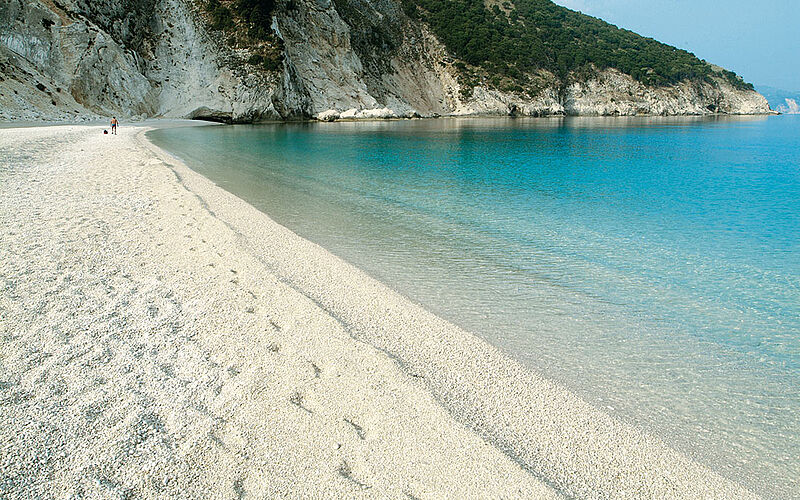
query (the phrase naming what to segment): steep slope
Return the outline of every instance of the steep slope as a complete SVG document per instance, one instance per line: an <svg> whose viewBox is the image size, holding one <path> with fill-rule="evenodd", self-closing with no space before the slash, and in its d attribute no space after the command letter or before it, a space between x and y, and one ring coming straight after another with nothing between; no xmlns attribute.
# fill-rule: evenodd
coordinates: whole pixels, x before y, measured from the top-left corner
<svg viewBox="0 0 800 500"><path fill-rule="evenodd" d="M4 75L0 87L0 116L9 119L63 118L88 115L157 116L192 117L199 115L225 120L235 117L241 120L276 119L282 118L272 104L279 80L278 73L249 72L250 67L236 51L217 39L191 5L180 0L124 0L117 2L106 0L69 0L57 5L49 0L0 0L0 69Z"/></svg>
<svg viewBox="0 0 800 500"><path fill-rule="evenodd" d="M0 0L0 120L65 119L100 115L185 117L242 122L314 118L323 119L492 114L531 115L566 114L686 114L770 112L766 100L730 72L711 66L692 55L541 0L484 3L480 0L254 0Z"/></svg>

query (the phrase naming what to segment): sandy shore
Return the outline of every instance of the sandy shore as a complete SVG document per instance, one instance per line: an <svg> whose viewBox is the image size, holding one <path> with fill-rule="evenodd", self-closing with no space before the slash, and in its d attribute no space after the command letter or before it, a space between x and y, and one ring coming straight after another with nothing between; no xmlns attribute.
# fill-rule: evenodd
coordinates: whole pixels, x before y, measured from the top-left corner
<svg viewBox="0 0 800 500"><path fill-rule="evenodd" d="M572 394L526 370L484 342L422 309L319 247L304 240L148 143L143 136L148 126L122 128L119 136L104 136L97 126L64 126L0 130L0 496L11 498L52 497L241 498L245 497L556 498L747 498L753 495L644 434L587 405Z"/></svg>

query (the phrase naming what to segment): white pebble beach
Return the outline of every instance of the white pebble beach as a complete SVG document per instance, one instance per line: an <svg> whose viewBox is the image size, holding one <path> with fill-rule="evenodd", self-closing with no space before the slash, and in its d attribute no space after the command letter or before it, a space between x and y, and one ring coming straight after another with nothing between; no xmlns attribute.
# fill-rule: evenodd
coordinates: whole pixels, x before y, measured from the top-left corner
<svg viewBox="0 0 800 500"><path fill-rule="evenodd" d="M751 498L755 495L648 435L587 404L572 393L530 371L474 335L448 323L315 244L300 237L148 142L144 132L170 123L147 122L104 136L102 126L44 126L0 129L0 497L5 498L623 498Z"/></svg>

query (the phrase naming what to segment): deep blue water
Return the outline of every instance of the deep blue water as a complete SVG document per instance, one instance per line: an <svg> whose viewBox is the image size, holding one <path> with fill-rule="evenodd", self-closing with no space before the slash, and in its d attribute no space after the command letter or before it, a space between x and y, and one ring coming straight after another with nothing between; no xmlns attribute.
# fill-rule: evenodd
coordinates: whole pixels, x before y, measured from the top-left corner
<svg viewBox="0 0 800 500"><path fill-rule="evenodd" d="M749 118L449 119L418 121L178 128L153 131L148 137L227 190L233 192L299 234L318 243L435 312L488 340L531 367L564 384L596 405L649 430L695 458L771 497L800 497L800 269L800 116Z"/></svg>

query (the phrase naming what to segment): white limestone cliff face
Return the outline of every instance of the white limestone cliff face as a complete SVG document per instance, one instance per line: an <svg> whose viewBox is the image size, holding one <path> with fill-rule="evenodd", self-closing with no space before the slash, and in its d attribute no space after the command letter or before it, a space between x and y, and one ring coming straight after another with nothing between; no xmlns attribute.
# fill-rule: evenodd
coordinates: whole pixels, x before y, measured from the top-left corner
<svg viewBox="0 0 800 500"><path fill-rule="evenodd" d="M38 118L57 119L86 115L106 109L119 110L129 115L152 112L152 89L148 80L139 73L135 54L125 50L106 33L83 21L68 17L64 12L35 1L4 0L0 5L0 66L3 80L0 84L0 118L29 120Z"/></svg>
<svg viewBox="0 0 800 500"><path fill-rule="evenodd" d="M537 116L555 114L604 115L669 115L723 113L746 114L770 112L766 100L755 92L737 90L721 77L714 84L685 82L671 87L648 87L617 71L598 72L594 78L562 88L551 74L541 73L536 93L526 95L499 91L484 83L463 89L453 58L425 25L408 19L397 0L295 0L277 4L271 28L284 43L284 60L281 70L269 72L248 63L249 50L230 47L222 33L209 30L196 0L63 0L57 4L50 0L0 0L0 120L71 120L112 115L127 117L182 117L244 122L312 118L326 120L451 115L514 115Z"/></svg>
<svg viewBox="0 0 800 500"><path fill-rule="evenodd" d="M158 4L154 29L156 42L153 48L153 57L148 60L144 72L159 91L155 116L186 118L204 117L224 121L234 120L243 121L276 120L281 119L281 113L274 107L273 98L280 84L279 76L257 71L245 62L248 54L235 52L204 28L204 24L190 4L180 0L161 0Z"/></svg>
<svg viewBox="0 0 800 500"><path fill-rule="evenodd" d="M118 17L107 20L110 25L118 27L114 37L92 21L104 21L83 8L78 1L65 1L64 10L45 0L0 0L0 119L31 120L89 119L111 115L127 117L202 117L227 121L235 119L246 121L281 118L272 102L280 79L278 75L249 74L247 64L232 50L212 38L190 5L182 0L156 0L146 10L147 39L135 40L133 30L142 30L141 25L129 30ZM114 1L94 0L92 9L113 11Z"/></svg>
<svg viewBox="0 0 800 500"><path fill-rule="evenodd" d="M614 70L607 70L597 74L597 77L583 83L574 83L568 87L564 107L566 113L572 115L620 115L629 116L645 114L650 115L699 115L713 113L743 114L769 113L769 106L765 98L756 92L736 89L722 77L715 78L715 84L707 83L682 82L676 85L664 87L647 87L629 76Z"/></svg>

